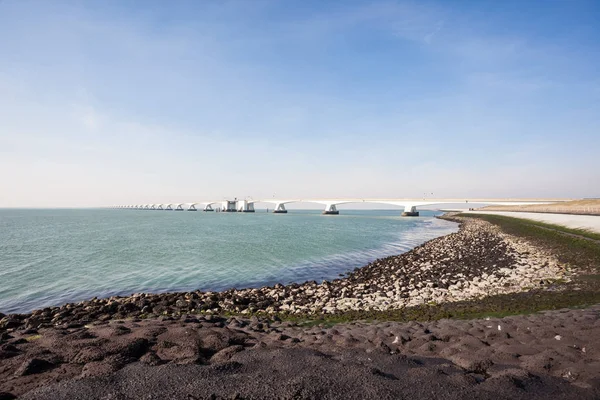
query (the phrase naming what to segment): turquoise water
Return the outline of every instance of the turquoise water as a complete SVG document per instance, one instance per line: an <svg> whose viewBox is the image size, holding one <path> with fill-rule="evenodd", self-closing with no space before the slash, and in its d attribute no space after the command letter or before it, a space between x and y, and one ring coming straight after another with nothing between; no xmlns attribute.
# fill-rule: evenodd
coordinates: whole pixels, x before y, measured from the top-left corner
<svg viewBox="0 0 600 400"><path fill-rule="evenodd" d="M380 257L404 252L428 240L457 230L456 224L432 218L433 212L421 211L421 217L400 217L400 211L358 211L342 210L338 216L322 216L319 211L291 210L286 214L275 214L258 211L254 213L224 213L124 210L10 210L0 210L0 311L4 313L29 311L39 308L92 298L146 291L153 292L188 290L218 290L314 280L332 279Z"/></svg>

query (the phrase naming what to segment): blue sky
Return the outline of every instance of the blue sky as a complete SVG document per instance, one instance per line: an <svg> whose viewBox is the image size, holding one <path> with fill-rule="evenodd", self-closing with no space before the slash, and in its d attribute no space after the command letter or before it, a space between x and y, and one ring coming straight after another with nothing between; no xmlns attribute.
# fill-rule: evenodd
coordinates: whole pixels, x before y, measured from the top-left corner
<svg viewBox="0 0 600 400"><path fill-rule="evenodd" d="M225 196L288 197L416 197L432 192L441 197L599 197L600 192L600 1L544 1L125 1L60 1L0 0L0 169L0 206L82 206L219 199Z"/></svg>

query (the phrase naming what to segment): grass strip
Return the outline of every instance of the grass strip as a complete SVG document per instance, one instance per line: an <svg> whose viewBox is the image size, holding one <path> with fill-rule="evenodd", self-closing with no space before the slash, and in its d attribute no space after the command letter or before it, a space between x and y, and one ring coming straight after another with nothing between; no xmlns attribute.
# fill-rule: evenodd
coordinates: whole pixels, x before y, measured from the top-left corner
<svg viewBox="0 0 600 400"><path fill-rule="evenodd" d="M590 230L581 228L570 228L562 225L546 223L541 221L531 220L524 218L501 215L489 214L482 214L462 213L454 217L461 217L478 218L486 220L502 227L510 229L512 227L513 229L523 225L530 225L534 226L571 234L584 237L590 239L600 241L600 233L594 232Z"/></svg>
<svg viewBox="0 0 600 400"><path fill-rule="evenodd" d="M600 274L600 245L594 241L600 239L600 235L588 231L568 228L562 226L524 219L505 216L481 214L470 214L466 213L455 216L451 219L460 221L461 218L478 218L499 226L503 232L523 238L544 249L548 250L556 256L561 263L565 263L575 270L584 273Z"/></svg>

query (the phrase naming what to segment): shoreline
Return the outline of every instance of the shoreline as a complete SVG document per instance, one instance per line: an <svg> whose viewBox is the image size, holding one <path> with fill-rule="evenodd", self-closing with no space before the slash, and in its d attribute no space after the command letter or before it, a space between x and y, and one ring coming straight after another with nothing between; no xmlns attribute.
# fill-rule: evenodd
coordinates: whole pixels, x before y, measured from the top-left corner
<svg viewBox="0 0 600 400"><path fill-rule="evenodd" d="M546 288L557 282L564 283L570 280L570 270L548 252L534 247L525 241L503 233L499 228L487 222L474 219L456 219L451 215L443 218L460 224L458 232L432 239L402 254L379 259L348 273L342 278L320 283L315 281L242 289L230 289L219 292L195 292L137 293L127 296L115 296L88 300L35 310L30 313L10 314L11 326L25 325L30 328L47 327L68 322L132 318L148 318L185 313L217 314L228 313L244 315L263 314L286 314L303 315L334 314L356 311L383 311L417 306L474 300L484 297Z"/></svg>
<svg viewBox="0 0 600 400"><path fill-rule="evenodd" d="M39 309L58 307L70 303L74 304L94 298L127 297L137 293L156 294L193 292L222 292L233 288L242 289L316 281L333 280L357 267L361 267L376 259L403 253L431 239L457 231L459 224L430 217L400 220L398 216L368 214L365 229L372 231L363 238L360 229L352 229L347 240L344 232L347 221L359 221L363 225L359 217L351 215L343 221L342 228L336 228L331 242L322 249L314 249L320 246L320 241L314 238L293 248L289 256L285 246L292 245L306 235L297 238L290 237L275 248L265 244L277 239L277 235L251 242L256 249L239 250L231 248L232 255L212 245L197 246L185 244L172 254L173 249L151 246L148 257L138 250L132 250L133 257L120 263L120 252L124 250L122 244L112 248L105 245L93 246L97 251L120 250L111 256L99 257L97 262L85 259L70 245L65 245L65 254L63 262L51 260L35 269L25 268L27 259L21 256L22 269L17 262L9 261L4 296L0 296L0 314L27 314ZM44 277L59 271L62 263L66 263L65 270L54 280L47 281ZM315 215L319 224L329 225L328 219ZM288 229L288 223L274 222L281 229ZM41 255L50 256L53 251L50 247ZM31 254L32 259L39 259L39 254ZM293 230L299 225L294 223L289 228ZM23 287L28 280L33 286ZM382 230L374 228L384 223ZM369 226L371 218L375 225Z"/></svg>
<svg viewBox="0 0 600 400"><path fill-rule="evenodd" d="M600 293L594 281L586 287L586 268L600 265L573 246L577 239L567 236L563 245L572 247L578 262L572 263L567 252L543 242L544 237L525 237L502 225L501 218L448 216L443 217L460 223L459 231L427 242L403 254L379 259L341 278L319 284L315 282L219 292L195 292L146 294L90 300L22 314L0 315L0 399L10 399L17 395L27 398L100 398L107 392L119 398L124 393L162 393L163 398L310 398L326 396L336 399L359 382L370 387L369 398L404 396L409 387L420 387L434 381L441 392L460 398L465 390L475 398L571 398L597 398L600 393L600 351ZM588 308L506 317L502 315L576 306ZM149 388L136 386L139 380L161 380L162 386ZM178 376L190 377L190 388L172 386ZM415 391L411 392L415 399L430 398L432 393ZM331 393L331 386L340 388L339 396ZM296 393L297 388L318 390ZM196 385L209 385L208 393ZM227 381L229 386L213 383Z"/></svg>

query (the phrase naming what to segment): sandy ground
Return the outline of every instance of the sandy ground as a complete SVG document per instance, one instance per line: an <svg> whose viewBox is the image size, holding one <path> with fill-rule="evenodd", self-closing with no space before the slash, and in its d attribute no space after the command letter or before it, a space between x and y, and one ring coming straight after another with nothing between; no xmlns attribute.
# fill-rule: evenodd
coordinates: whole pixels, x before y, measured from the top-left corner
<svg viewBox="0 0 600 400"><path fill-rule="evenodd" d="M494 211L534 212L539 213L549 213L572 214L595 215L600 215L600 199L583 199L579 200L549 204L527 205L515 206L517 205L505 206L492 205L484 207L485 210Z"/></svg>
<svg viewBox="0 0 600 400"><path fill-rule="evenodd" d="M506 216L518 218L529 219L542 222L565 226L565 227L579 229L585 229L599 233L600 233L600 216L585 215L565 214L536 213L530 212L512 212L490 211L480 211L464 211L466 212L476 214L489 214Z"/></svg>
<svg viewBox="0 0 600 400"><path fill-rule="evenodd" d="M288 322L259 319L183 316L176 318L96 322L88 326L54 327L31 332L15 331L2 347L0 370L0 391L27 399L268 399L398 399L599 399L600 392L600 305L583 310L560 310L533 315L471 320L448 320L401 323L389 322L340 324L329 328L296 326Z"/></svg>

